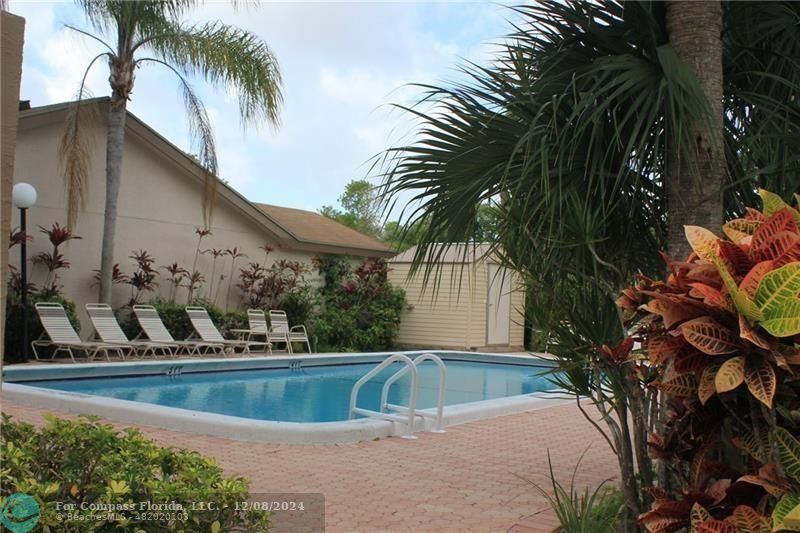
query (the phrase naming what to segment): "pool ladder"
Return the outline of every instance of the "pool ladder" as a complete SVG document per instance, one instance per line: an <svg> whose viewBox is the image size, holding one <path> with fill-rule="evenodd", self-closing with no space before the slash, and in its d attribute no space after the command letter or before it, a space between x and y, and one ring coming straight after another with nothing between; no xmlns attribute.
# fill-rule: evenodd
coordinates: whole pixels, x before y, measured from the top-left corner
<svg viewBox="0 0 800 533"><path fill-rule="evenodd" d="M165 369L165 375L172 377L179 376L181 375L183 366L177 365L179 366L172 366Z"/></svg>
<svg viewBox="0 0 800 533"><path fill-rule="evenodd" d="M353 419L356 414L364 415L369 417L405 423L406 429L402 438L409 439L416 439L414 432L414 425L415 417L432 418L434 422L431 432L440 433L445 432L443 425L443 410L446 390L447 374L446 366L441 358L431 353L425 353L413 359L403 354L394 354L387 358L356 382L351 392L349 418ZM432 361L439 367L439 386L436 413L430 413L416 410L416 405L418 389L418 365L426 361ZM379 411L357 407L358 392L363 385L387 367L396 362L404 362L404 367L387 379L382 388ZM391 385L410 372L411 376L408 407L388 403L388 393Z"/></svg>

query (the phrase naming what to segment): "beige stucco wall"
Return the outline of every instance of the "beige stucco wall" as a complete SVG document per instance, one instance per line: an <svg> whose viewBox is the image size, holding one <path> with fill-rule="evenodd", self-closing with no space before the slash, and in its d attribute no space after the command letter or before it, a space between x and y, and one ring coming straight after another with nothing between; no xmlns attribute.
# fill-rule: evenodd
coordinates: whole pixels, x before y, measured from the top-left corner
<svg viewBox="0 0 800 533"><path fill-rule="evenodd" d="M441 266L437 293L433 291L434 279L428 281L426 291L424 276L421 272L409 278L410 263L390 263L389 282L402 287L406 292L407 306L402 315L398 341L402 345L413 347L488 350L521 349L524 343L524 291L519 289L516 275L511 279L511 315L508 345L487 345L487 310L489 283L488 263L483 261L472 264L445 264Z"/></svg>
<svg viewBox="0 0 800 533"><path fill-rule="evenodd" d="M134 271L134 261L128 257L133 250L145 249L155 258L157 266L177 263L191 270L197 244L195 229L203 225L201 208L202 188L193 174L159 151L147 138L129 131L126 140L116 233L115 259L127 275ZM36 240L29 247L30 257L50 248L46 235L38 232L38 226L50 227L54 222L66 224L65 186L57 154L57 147L63 128L63 113L58 119L21 120L17 149L17 166L14 173L16 182L24 181L33 184L39 193L37 205L29 211L28 223ZM82 337L89 334L89 323L82 311L85 303L96 301L97 289L92 272L99 267L105 197L104 177L105 149L104 120L100 114L92 130L92 162L90 170L90 189L85 208L74 230L83 239L71 241L62 247L71 268L61 272L60 284L66 297L75 301L81 311ZM258 248L266 244L277 248L270 255L268 264L279 258L304 261L310 268L313 252L298 253L279 248L279 244L251 219L225 199L218 199L211 229L213 234L203 239L202 248L239 248L249 257L238 260L230 308L239 304L238 267L245 267L248 261L264 262L264 251ZM207 292L208 284L198 293L224 308L229 280L225 279L216 296ZM113 306L125 305L131 295L130 285L117 285L114 290ZM210 255L200 255L197 267L209 280L213 262ZM46 275L43 266L31 265L31 280L39 286ZM162 270L159 289L144 299L168 295L169 285ZM230 272L230 257L217 262L217 277L223 266L226 279ZM184 304L188 293L181 288L176 301ZM307 278L312 283L316 275L310 274Z"/></svg>
<svg viewBox="0 0 800 533"><path fill-rule="evenodd" d="M0 136L2 140L0 154L0 265L6 265L8 261L8 242L11 226L11 216L12 212L11 195L14 171L16 139L24 30L25 20L2 10L0 17ZM4 356L2 353L4 344L6 289L8 272L6 268L0 268L0 362Z"/></svg>

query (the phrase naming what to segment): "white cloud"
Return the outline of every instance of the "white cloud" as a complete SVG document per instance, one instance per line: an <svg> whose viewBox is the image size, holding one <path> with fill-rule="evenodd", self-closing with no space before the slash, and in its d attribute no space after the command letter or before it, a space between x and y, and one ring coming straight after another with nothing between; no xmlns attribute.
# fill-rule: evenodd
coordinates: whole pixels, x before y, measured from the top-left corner
<svg viewBox="0 0 800 533"><path fill-rule="evenodd" d="M285 99L281 127L276 132L265 126L242 130L234 97L212 89L200 79L191 82L207 105L216 133L221 176L253 200L305 208L335 203L348 180L364 177L369 168L368 161L409 129L410 118L387 104L413 102L421 91L406 84L418 82L433 83L459 75L454 69L461 56L482 62L491 52L491 47L482 43L494 40L508 30L501 18L508 15L495 5L480 3L267 3L258 8L244 8L234 11L228 3L210 2L190 14L193 21L222 21L248 29L262 37L273 49L282 67ZM23 98L31 98L34 106L70 99L89 60L100 51L91 40L70 35L62 26L64 20L83 27L81 12L72 4L12 1L11 8L28 19L23 80ZM174 74L154 66L139 69L130 110L184 150L190 150L183 108ZM96 96L108 94L107 65L96 65L88 81Z"/></svg>
<svg viewBox="0 0 800 533"><path fill-rule="evenodd" d="M45 40L39 51L39 55L48 68L48 74L44 85L45 94L49 101L58 102L72 99L76 95L82 79L91 61L99 54L103 52L98 44L85 42L87 38L81 37L70 30L63 29ZM107 93L108 63L104 57L98 59L93 65L87 76L86 87L95 95Z"/></svg>

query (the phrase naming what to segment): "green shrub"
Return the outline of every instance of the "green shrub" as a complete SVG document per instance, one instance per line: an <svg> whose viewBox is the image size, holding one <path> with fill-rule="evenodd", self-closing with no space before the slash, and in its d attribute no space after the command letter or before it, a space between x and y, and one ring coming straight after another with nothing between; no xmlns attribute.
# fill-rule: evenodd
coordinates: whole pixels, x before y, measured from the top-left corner
<svg viewBox="0 0 800 533"><path fill-rule="evenodd" d="M237 329L247 329L249 326L247 313L244 311L236 310L225 313L226 312L219 312L212 315L212 319L222 335L227 338L232 338L236 336L230 330Z"/></svg>
<svg viewBox="0 0 800 533"><path fill-rule="evenodd" d="M4 498L15 492L22 492L37 498L41 511L40 523L44 530L69 532L107 530L136 532L143 531L229 531L235 528L243 528L248 531L265 531L268 526L269 512L236 510L235 504L249 499L248 482L242 477L224 477L221 469L215 462L194 452L159 447L132 428L119 433L110 426L87 416L74 421L51 417L44 428L38 429L29 424L13 421L4 414L0 436L4 468L0 472L0 493ZM114 513L111 521L100 524L93 520L64 522L57 517L57 502L76 505L78 514L82 504L113 504L149 502L153 504L182 504L186 520L169 521L169 511L162 516L137 517L135 512L123 510ZM215 504L200 507L198 502ZM92 511L83 511L85 517Z"/></svg>
<svg viewBox="0 0 800 533"><path fill-rule="evenodd" d="M319 351L374 351L389 350L395 347L400 323L400 315L406 301L404 290L391 285L387 280L388 266L385 260L367 260L353 271L345 259L327 257L317 261L317 267L327 284L319 289L320 305L312 329Z"/></svg>
<svg viewBox="0 0 800 533"><path fill-rule="evenodd" d="M281 309L285 311L290 324L294 326L300 324L310 326L317 303L316 293L310 286L304 286L286 293L279 298L277 309Z"/></svg>
<svg viewBox="0 0 800 533"><path fill-rule="evenodd" d="M6 303L6 312L4 358L7 363L19 362L23 360L20 351L22 340L23 308L16 291L10 290ZM28 330L29 342L38 338L44 332L34 305L39 302L50 302L59 303L63 305L70 321L76 331L80 332L80 323L76 315L74 302L67 300L60 296L51 294L42 294L35 292L29 294L27 303L28 311ZM40 355L50 356L48 349L39 349ZM29 344L27 348L30 358L34 357Z"/></svg>

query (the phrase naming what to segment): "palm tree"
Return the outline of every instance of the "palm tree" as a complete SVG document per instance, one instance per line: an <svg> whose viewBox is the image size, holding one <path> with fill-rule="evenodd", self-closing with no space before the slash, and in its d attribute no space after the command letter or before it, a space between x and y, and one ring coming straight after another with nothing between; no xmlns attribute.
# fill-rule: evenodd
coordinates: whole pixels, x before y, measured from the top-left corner
<svg viewBox="0 0 800 533"><path fill-rule="evenodd" d="M111 93L108 115L106 166L106 195L100 276L99 302L110 302L111 296L115 225L123 156L127 104L134 87L136 69L147 64L156 65L175 73L182 90L190 132L197 147L199 163L207 170L203 207L204 220L209 223L212 209L217 161L213 131L204 106L188 81L189 77L199 75L213 85L227 89L237 96L242 121L246 123L267 123L277 125L282 101L281 78L277 61L267 44L250 32L217 22L194 25L183 23L181 17L197 0L77 0L96 34L70 26L69 28L102 44L105 50L92 59L83 76L76 101L69 113L60 151L68 185L68 223L73 227L86 195L88 168L88 151L84 122L90 115L89 105L80 105L86 94L85 83L89 70L101 59L108 62Z"/></svg>
<svg viewBox="0 0 800 533"><path fill-rule="evenodd" d="M722 64L717 70L690 61L691 47L683 44L679 31L693 32L691 21L681 21L677 8L689 9L689 16L716 34L714 21L692 13L716 4L677 2L675 8L648 2L543 2L517 9L523 20L496 62L490 66L468 65L462 68L469 81L451 86L424 86L424 103L436 102L431 111L404 107L421 122L417 142L389 149L380 158L388 198L414 198L404 215L408 225L424 217L429 223L417 256L426 257L429 243L462 240L472 232L480 204L508 197L503 235L512 237L521 226L528 242L538 241L535 255L541 257L544 246L581 244L597 266L609 263L620 269L619 242L638 243L628 262L636 271L664 248L677 249L680 238L667 239L668 178L690 173L681 202L686 204L689 186L725 180L725 209L733 214L752 202L759 185L789 196L798 184L800 108L796 94L800 89L800 31L797 26L800 8L792 2L757 4L733 2L723 4ZM565 232L564 216L577 211L583 213L581 224L597 223L597 232L577 241ZM701 164L691 158L721 143L726 157L714 151L714 159ZM667 22L673 20L678 44L673 44ZM670 212L670 218L681 231L683 222ZM714 205L708 211L718 219L723 215ZM698 131L710 137L698 147ZM705 89L719 82L722 68L722 89ZM705 48L696 55L709 55Z"/></svg>
<svg viewBox="0 0 800 533"><path fill-rule="evenodd" d="M537 325L555 335L563 386L594 401L607 425L607 440L619 457L630 519L648 503L642 488L652 484L646 445L650 423L647 392L631 386L624 371L606 367L600 375L586 371L598 358L597 346L617 346L625 335L613 299L637 272L657 276L664 267L658 253L667 247L672 255L684 254L682 226L695 223L718 227L724 211L739 212L761 186L790 196L800 182L800 26L800 5L794 3L696 2L566 2L541 2L516 9L521 19L492 64L462 66L466 81L446 86L424 85L423 106L403 107L419 122L418 137L409 144L390 148L375 161L384 178L387 202L412 198L402 216L407 228L424 227L413 265L430 279L449 243L469 240L477 224L479 206L489 202L500 212L494 247L499 258L526 278Z"/></svg>
<svg viewBox="0 0 800 533"><path fill-rule="evenodd" d="M674 257L685 257L691 251L683 232L684 225L698 225L709 228L720 227L723 221L723 188L726 171L723 133L722 5L719 1L702 2L670 1L666 3L666 27L670 45L682 63L688 66L696 78L708 103L710 114L697 120L687 117L686 125L691 143L687 146L680 146L666 154L669 160L666 172L668 207L667 248Z"/></svg>

